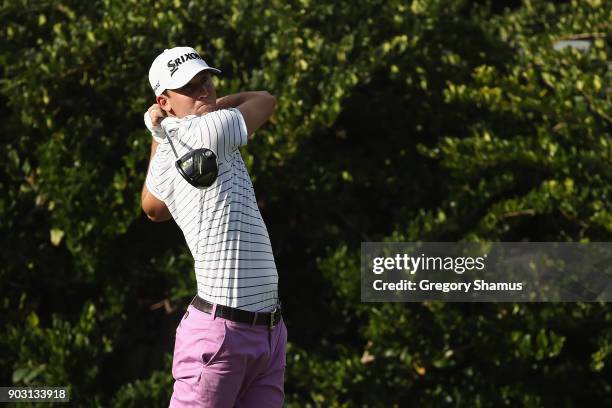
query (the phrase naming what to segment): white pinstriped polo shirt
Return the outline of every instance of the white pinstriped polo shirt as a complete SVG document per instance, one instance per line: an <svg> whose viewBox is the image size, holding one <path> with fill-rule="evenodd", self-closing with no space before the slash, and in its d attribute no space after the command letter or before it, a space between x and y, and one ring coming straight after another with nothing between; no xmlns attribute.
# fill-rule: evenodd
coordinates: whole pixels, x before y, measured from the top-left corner
<svg viewBox="0 0 612 408"><path fill-rule="evenodd" d="M203 116L169 117L162 122L162 127L171 138L180 157L191 149L208 148L216 154L219 170L218 178L209 188L199 189L192 186L180 176L174 164L176 159L167 140L160 144L150 164L146 180L147 189L157 198L164 202L176 222L181 229L194 259L194 269L196 274L198 295L211 302L251 311L270 311L278 301L278 276L268 233L258 207L250 178L238 148L247 144L247 128L239 109L231 108L209 113Z"/></svg>

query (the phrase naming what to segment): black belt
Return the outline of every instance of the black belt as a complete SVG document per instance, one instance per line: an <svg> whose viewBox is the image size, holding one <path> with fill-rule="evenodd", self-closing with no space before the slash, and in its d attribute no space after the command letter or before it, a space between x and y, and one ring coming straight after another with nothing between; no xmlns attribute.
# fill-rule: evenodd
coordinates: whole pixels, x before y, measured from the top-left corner
<svg viewBox="0 0 612 408"><path fill-rule="evenodd" d="M251 324L252 325L266 325L272 329L281 321L281 310L279 306L276 306L272 312L252 312L240 309L230 307L218 304L216 308L215 317L221 317L232 321ZM196 296L191 303L195 308L205 313L212 314L213 304L197 296Z"/></svg>

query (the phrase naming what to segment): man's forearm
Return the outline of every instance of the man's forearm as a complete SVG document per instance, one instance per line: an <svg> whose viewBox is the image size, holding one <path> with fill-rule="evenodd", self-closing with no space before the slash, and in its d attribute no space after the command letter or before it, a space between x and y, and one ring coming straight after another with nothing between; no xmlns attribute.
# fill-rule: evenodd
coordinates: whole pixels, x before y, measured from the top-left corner
<svg viewBox="0 0 612 408"><path fill-rule="evenodd" d="M228 95L217 99L216 104L217 109L223 109L234 108L240 105L250 99L254 98L263 93L268 93L265 91L246 91Z"/></svg>
<svg viewBox="0 0 612 408"><path fill-rule="evenodd" d="M152 138L151 150L149 164L150 166L150 164L158 146L158 142L154 139ZM143 187L141 193L141 202L144 201L145 196L149 193L147 188L146 187L146 180L144 184L143 182Z"/></svg>
<svg viewBox="0 0 612 408"><path fill-rule="evenodd" d="M160 222L169 220L173 217L165 205L165 204L153 196L146 187L146 178L141 192L141 206L149 218L150 219L156 222ZM149 165L150 166L153 157L158 147L158 142L152 139L151 150Z"/></svg>

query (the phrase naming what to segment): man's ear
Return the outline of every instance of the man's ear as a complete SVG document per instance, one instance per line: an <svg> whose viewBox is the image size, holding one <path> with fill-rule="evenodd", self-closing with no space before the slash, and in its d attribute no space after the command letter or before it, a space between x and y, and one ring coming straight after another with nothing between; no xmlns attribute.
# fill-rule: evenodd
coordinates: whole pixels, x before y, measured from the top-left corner
<svg viewBox="0 0 612 408"><path fill-rule="evenodd" d="M172 110L171 103L171 102L168 96L164 94L162 94L158 96L157 95L156 100L157 104L168 114L170 114Z"/></svg>

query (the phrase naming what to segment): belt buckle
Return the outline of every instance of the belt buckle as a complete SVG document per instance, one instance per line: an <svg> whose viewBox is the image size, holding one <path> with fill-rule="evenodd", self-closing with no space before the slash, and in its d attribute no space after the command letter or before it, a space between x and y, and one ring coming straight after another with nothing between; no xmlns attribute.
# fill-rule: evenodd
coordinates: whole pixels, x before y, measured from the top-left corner
<svg viewBox="0 0 612 408"><path fill-rule="evenodd" d="M278 322L275 322L276 318L275 320L276 312L279 311L280 311L276 305L275 308L270 313L270 317L269 328L270 330L275 328L275 327Z"/></svg>

